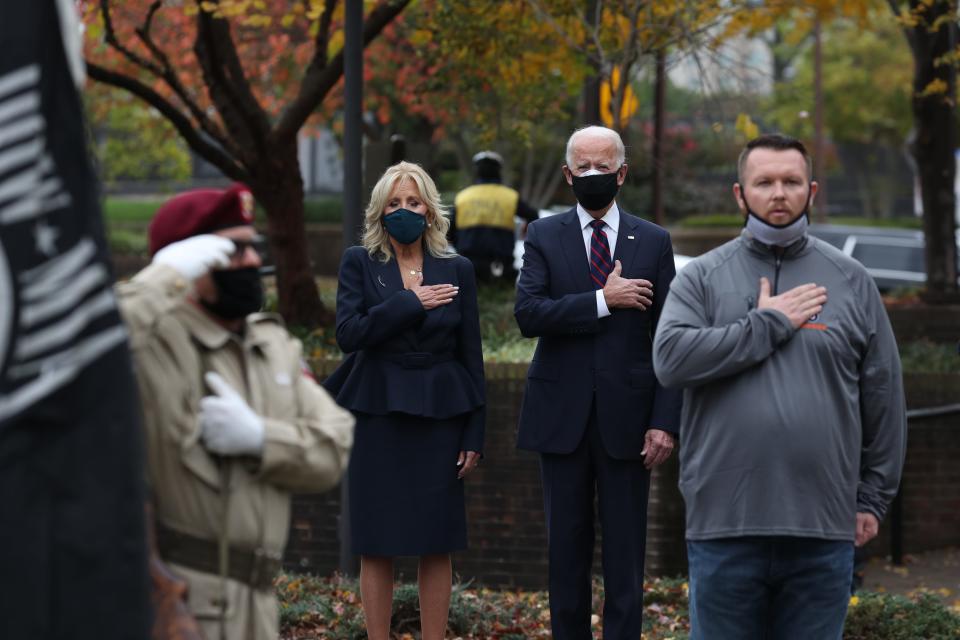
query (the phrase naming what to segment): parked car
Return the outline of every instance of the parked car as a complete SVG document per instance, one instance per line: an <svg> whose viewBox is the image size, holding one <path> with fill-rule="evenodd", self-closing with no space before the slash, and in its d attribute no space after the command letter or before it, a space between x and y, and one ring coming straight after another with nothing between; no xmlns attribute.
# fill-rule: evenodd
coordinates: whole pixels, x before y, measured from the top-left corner
<svg viewBox="0 0 960 640"><path fill-rule="evenodd" d="M812 224L809 229L810 234L831 244L863 264L882 291L903 287L920 287L926 282L923 232L916 230L821 224ZM960 251L960 233L958 233L957 244Z"/></svg>

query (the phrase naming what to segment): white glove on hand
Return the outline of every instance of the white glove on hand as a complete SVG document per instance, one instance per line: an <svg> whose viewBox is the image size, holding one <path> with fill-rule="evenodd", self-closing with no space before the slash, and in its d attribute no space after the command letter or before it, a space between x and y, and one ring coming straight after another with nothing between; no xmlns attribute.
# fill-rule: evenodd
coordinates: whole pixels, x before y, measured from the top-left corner
<svg viewBox="0 0 960 640"><path fill-rule="evenodd" d="M230 256L234 253L235 249L233 242L224 237L211 234L205 234L187 238L166 246L158 251L153 258L153 263L164 264L173 268L186 278L190 280L194 280L204 275L215 267L227 267L230 263Z"/></svg>
<svg viewBox="0 0 960 640"><path fill-rule="evenodd" d="M214 372L207 372L204 376L206 384L217 395L202 397L200 411L201 437L206 447L210 452L221 455L261 455L264 442L264 426L260 417L249 407L245 401L220 375Z"/></svg>

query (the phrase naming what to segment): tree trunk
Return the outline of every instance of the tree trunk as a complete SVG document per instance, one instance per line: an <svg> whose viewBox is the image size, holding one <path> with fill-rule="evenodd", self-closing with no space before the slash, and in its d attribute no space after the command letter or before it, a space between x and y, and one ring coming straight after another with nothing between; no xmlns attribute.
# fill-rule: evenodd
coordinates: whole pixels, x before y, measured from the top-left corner
<svg viewBox="0 0 960 640"><path fill-rule="evenodd" d="M948 22L936 31L931 31L923 24L913 30L915 39L914 57L915 67L913 109L916 136L913 152L916 159L921 186L927 279L925 297L931 302L956 302L960 297L957 284L957 255L955 235L955 217L956 207L955 186L957 130L953 111L956 100L956 68L951 64L935 64L938 59L952 51L955 22ZM937 2L930 9L929 22L935 25L938 18L952 12L953 2ZM935 79L946 84L946 92L923 96L924 91Z"/></svg>
<svg viewBox="0 0 960 640"><path fill-rule="evenodd" d="M655 222L662 227L665 223L663 193L664 160L663 145L666 114L666 82L665 53L664 49L657 49L655 56L654 111L654 126L652 150L652 174L651 207Z"/></svg>
<svg viewBox="0 0 960 640"><path fill-rule="evenodd" d="M276 272L279 311L289 325L311 328L332 323L332 316L320 300L309 258L305 229L304 204L304 192L295 142L274 149L266 159L252 171L251 187L256 199L265 209L268 222L268 238Z"/></svg>

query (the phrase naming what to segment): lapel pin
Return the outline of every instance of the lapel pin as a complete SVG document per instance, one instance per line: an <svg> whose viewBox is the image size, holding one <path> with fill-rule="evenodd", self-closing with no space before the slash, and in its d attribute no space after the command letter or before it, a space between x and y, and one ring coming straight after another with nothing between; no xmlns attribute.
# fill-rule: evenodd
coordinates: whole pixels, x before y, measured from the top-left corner
<svg viewBox="0 0 960 640"><path fill-rule="evenodd" d="M629 235L628 234L627 239L632 240L636 239L635 238L633 235Z"/></svg>
<svg viewBox="0 0 960 640"><path fill-rule="evenodd" d="M386 284L383 282L382 277L381 275L378 275L377 279L380 285L384 287L386 287Z"/></svg>

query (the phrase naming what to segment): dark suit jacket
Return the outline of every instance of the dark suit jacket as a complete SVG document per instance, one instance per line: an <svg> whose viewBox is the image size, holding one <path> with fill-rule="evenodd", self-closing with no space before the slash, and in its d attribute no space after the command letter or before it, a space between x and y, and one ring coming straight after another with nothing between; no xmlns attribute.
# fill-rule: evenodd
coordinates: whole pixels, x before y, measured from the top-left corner
<svg viewBox="0 0 960 640"><path fill-rule="evenodd" d="M336 340L341 349L350 355L324 385L343 407L356 411L381 415L396 412L441 419L469 413L461 449L482 452L485 416L484 378L475 275L471 263L463 257L437 258L424 254L424 284L451 284L460 286L458 294L451 303L426 311L414 293L404 289L396 259L385 263L371 257L363 247L348 248L341 261L337 298Z"/></svg>
<svg viewBox="0 0 960 640"><path fill-rule="evenodd" d="M546 453L571 453L582 439L595 393L599 428L607 453L619 459L639 459L648 427L678 433L682 392L661 387L652 369L652 345L655 328L675 270L670 236L664 229L622 211L614 258L622 263L622 277L646 279L653 283L653 305L646 310L611 309L612 315L598 320L595 289L591 280L582 232L575 208L563 214L535 221L528 226L523 267L518 283L515 316L522 334L540 339L529 369L518 432L518 447Z"/></svg>

